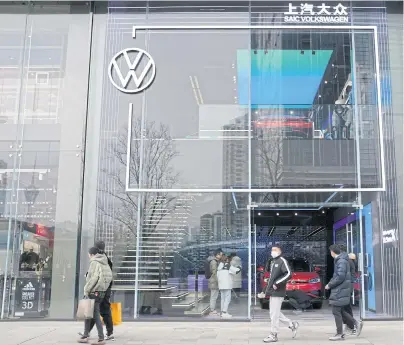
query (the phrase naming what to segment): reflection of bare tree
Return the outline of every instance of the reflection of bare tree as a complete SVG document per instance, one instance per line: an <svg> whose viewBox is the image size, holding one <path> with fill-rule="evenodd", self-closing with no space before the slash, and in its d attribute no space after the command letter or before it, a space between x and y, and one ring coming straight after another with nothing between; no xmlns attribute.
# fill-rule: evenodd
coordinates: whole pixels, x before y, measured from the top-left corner
<svg viewBox="0 0 404 345"><path fill-rule="evenodd" d="M275 188L279 186L283 176L283 137L282 132L274 130L264 129L266 130L259 130L257 134L257 160L259 178L261 179L260 186ZM260 202L270 202L277 203L281 201L281 193L262 193Z"/></svg>
<svg viewBox="0 0 404 345"><path fill-rule="evenodd" d="M129 177L130 186L155 189L160 188L170 189L178 181L178 176L171 167L172 160L178 154L175 149L167 126L162 124L158 126L153 122L145 123L143 130L140 118L132 124L132 139L130 156ZM102 214L126 228L135 235L139 204L139 193L125 192L125 183L127 159L127 130L123 129L119 134L112 148L107 154L106 160L110 160L112 168L103 168L104 180L101 187L98 208ZM144 229L147 228L147 232L153 232L164 217L173 210L175 203L175 197L166 192L140 193L141 215L143 221Z"/></svg>

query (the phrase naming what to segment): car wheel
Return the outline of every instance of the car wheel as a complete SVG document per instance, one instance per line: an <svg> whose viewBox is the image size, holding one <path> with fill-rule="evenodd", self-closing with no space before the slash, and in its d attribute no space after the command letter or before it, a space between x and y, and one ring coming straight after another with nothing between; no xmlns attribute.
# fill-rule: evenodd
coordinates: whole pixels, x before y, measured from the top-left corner
<svg viewBox="0 0 404 345"><path fill-rule="evenodd" d="M323 303L324 302L320 301L318 302L314 302L312 303L313 307L313 309L322 309Z"/></svg>
<svg viewBox="0 0 404 345"><path fill-rule="evenodd" d="M261 310L262 309L269 309L269 302L268 300L260 299Z"/></svg>

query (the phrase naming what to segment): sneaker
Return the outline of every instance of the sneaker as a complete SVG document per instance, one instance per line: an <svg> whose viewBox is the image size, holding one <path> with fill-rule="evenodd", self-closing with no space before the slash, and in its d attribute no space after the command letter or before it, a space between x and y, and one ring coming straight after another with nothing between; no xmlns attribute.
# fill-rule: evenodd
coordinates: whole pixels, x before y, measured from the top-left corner
<svg viewBox="0 0 404 345"><path fill-rule="evenodd" d="M275 333L271 333L262 341L265 343L269 343L276 342L278 341L277 334Z"/></svg>
<svg viewBox="0 0 404 345"><path fill-rule="evenodd" d="M337 334L329 338L330 341L340 341L345 340L345 335L343 334Z"/></svg>
<svg viewBox="0 0 404 345"><path fill-rule="evenodd" d="M105 339L105 340L110 341L115 341L114 335L112 333L111 335L107 335Z"/></svg>
<svg viewBox="0 0 404 345"><path fill-rule="evenodd" d="M358 338L359 337L362 331L363 327L363 322L361 319L360 321L356 323L356 327L355 334Z"/></svg>
<svg viewBox="0 0 404 345"><path fill-rule="evenodd" d="M232 318L232 315L228 314L230 313L224 312L221 314L221 318L225 319L229 319Z"/></svg>
<svg viewBox="0 0 404 345"><path fill-rule="evenodd" d="M80 343L88 343L89 337L87 337L83 335L83 336L80 337L77 342Z"/></svg>
<svg viewBox="0 0 404 345"><path fill-rule="evenodd" d="M295 338L296 337L299 326L299 323L297 321L293 321L292 324L292 326L288 328L292 330L292 338Z"/></svg>
<svg viewBox="0 0 404 345"><path fill-rule="evenodd" d="M356 329L352 329L348 327L345 327L344 333L346 334L344 335L353 336L351 335L355 336L357 334L357 330Z"/></svg>
<svg viewBox="0 0 404 345"><path fill-rule="evenodd" d="M105 345L105 340L103 339L98 339L98 340L91 343L91 345Z"/></svg>
<svg viewBox="0 0 404 345"><path fill-rule="evenodd" d="M220 316L220 314L215 310L211 310L209 314L207 315L210 316Z"/></svg>

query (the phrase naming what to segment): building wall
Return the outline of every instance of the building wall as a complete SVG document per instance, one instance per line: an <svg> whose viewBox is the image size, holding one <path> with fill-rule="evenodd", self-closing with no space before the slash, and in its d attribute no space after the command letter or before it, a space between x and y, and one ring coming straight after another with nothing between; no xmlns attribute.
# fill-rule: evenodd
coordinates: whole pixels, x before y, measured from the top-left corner
<svg viewBox="0 0 404 345"><path fill-rule="evenodd" d="M0 4L1 47L0 86L0 156L1 166L3 205L1 214L3 254L1 260L2 301L1 317L42 316L53 318L70 318L75 311L77 271L77 257L80 235L80 226L82 183L82 171L84 156L84 134L86 118L88 77L91 33L91 18L89 5L82 4L72 5L30 4ZM31 305L29 299L22 299L22 289L30 282L35 285L35 300L40 303ZM13 280L4 281L5 272ZM37 254L29 254L31 250Z"/></svg>
<svg viewBox="0 0 404 345"><path fill-rule="evenodd" d="M243 293L251 294L251 231L249 203L282 203L291 207L334 201L332 193L257 193L254 188L334 186L348 177L355 187L360 175L376 187L380 182L380 162L368 158L380 152L377 140L359 142L362 171L354 161L342 164L333 161L331 169L323 169L315 152L325 152L324 159L330 159L336 151L342 158L341 148L354 146L338 140L327 142L328 150L276 139L269 130L259 133L253 129L259 114L251 109L251 63L246 65L247 83L237 83L237 53L268 50L281 48L314 50L320 47L299 47L305 39L299 32L296 40L283 38L282 31L226 30L159 32L138 32L135 40L131 36L133 23L148 25L266 25L282 23L283 13L273 2L222 2L224 11L198 11L190 2L162 7L162 2L133 2L119 7L116 2L69 4L58 3L0 4L0 292L1 318L35 316L57 319L71 319L82 290L88 265L87 251L95 239L103 239L114 264L115 300L123 303L124 317L133 319L150 306L159 311L164 287L171 285L194 296L195 280L204 268L204 259L220 246L226 253L243 252ZM397 278L381 286L384 317L402 317L402 307L385 297L388 293L400 297L401 266L390 265L401 254L403 205L402 132L402 12L397 4L388 4L386 13L383 2L375 2L367 9L357 10L352 17L356 24L366 24L369 17L378 25L382 71L384 83L383 108L388 191L377 194L338 193L337 203L352 203L358 198L374 203L380 218L374 220L375 249L382 262L379 273L382 281L393 274ZM110 82L107 71L111 58L122 49L134 46L150 52L158 65L156 81L145 93L125 94L117 91ZM18 293L30 281L36 284L39 276L39 304L27 311ZM278 162L274 179L269 176L273 165L264 165L257 148L261 145L278 149L269 159ZM373 72L374 61L368 60L363 41L355 46L362 65ZM392 247L382 245L384 232L394 226L397 230L397 244ZM130 166L127 161L129 103L133 104L131 115ZM31 248L44 262L42 266L28 260ZM239 318L251 317L247 302L241 305ZM200 280L200 294L207 294L206 281ZM372 123L374 113L368 109L365 117ZM306 161L303 151L315 158ZM125 191L128 172L130 192ZM248 93L243 102L241 87ZM289 3L279 3L286 11Z"/></svg>

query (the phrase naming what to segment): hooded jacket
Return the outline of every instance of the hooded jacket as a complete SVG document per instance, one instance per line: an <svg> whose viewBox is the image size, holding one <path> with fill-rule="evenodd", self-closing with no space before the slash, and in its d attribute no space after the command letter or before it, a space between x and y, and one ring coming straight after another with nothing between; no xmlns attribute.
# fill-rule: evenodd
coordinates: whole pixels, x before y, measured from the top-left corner
<svg viewBox="0 0 404 345"><path fill-rule="evenodd" d="M233 275L233 288L236 289L240 289L242 286L242 276L241 272L242 266L241 258L237 256L234 256L231 261L231 266L235 267L240 269L240 270L237 274Z"/></svg>
<svg viewBox="0 0 404 345"><path fill-rule="evenodd" d="M86 283L84 287L84 295L88 297L91 293L98 292L105 292L109 287L112 281L112 272L107 259L106 255L102 254L97 254L90 258L90 265L87 274L86 279Z"/></svg>
<svg viewBox="0 0 404 345"><path fill-rule="evenodd" d="M329 299L330 304L336 306L344 306L350 304L350 298L352 290L352 279L350 267L349 258L347 253L343 252L337 256L334 260L334 273L332 278L328 284L331 291Z"/></svg>

